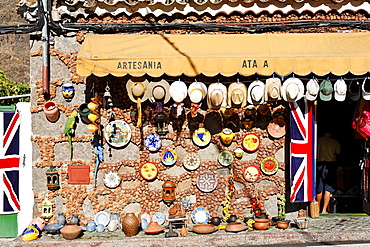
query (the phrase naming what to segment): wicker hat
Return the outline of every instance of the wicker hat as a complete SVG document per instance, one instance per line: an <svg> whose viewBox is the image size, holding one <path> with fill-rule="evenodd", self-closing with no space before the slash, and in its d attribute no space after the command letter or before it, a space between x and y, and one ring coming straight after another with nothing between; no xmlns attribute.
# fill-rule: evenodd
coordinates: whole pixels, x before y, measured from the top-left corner
<svg viewBox="0 0 370 247"><path fill-rule="evenodd" d="M248 91L247 93L247 88L245 85L245 84L238 82L233 82L235 83L231 83L228 89L228 96L227 100L228 102L228 106L233 107L245 107L247 103L247 97Z"/></svg>
<svg viewBox="0 0 370 247"><path fill-rule="evenodd" d="M265 101L272 101L281 100L281 80L278 78L277 78L273 77L275 78L270 78L266 80L265 93Z"/></svg>
<svg viewBox="0 0 370 247"><path fill-rule="evenodd" d="M134 78L136 79L131 79L127 81L126 86L127 92L129 97L132 101L136 103L138 98L142 99L141 100L141 102L143 102L148 98L147 91L148 90L146 90L149 83L148 80L141 80Z"/></svg>
<svg viewBox="0 0 370 247"><path fill-rule="evenodd" d="M170 86L170 90L169 90L171 98L177 103L181 103L187 96L187 91L188 89L186 85L183 81L174 81Z"/></svg>
<svg viewBox="0 0 370 247"><path fill-rule="evenodd" d="M248 90L248 101L250 104L257 105L264 103L264 94L265 86L263 82L259 80L255 80L249 85Z"/></svg>
<svg viewBox="0 0 370 247"><path fill-rule="evenodd" d="M304 86L301 80L297 78L293 77L294 78L288 78L283 84L281 90L282 88L282 96L284 100L288 102L292 102L300 100L303 97L304 93Z"/></svg>
<svg viewBox="0 0 370 247"><path fill-rule="evenodd" d="M165 80L162 79L161 81L157 82L150 82L146 89L148 97L151 102L159 101L163 101L165 105L169 101L170 97L170 87L169 83Z"/></svg>
<svg viewBox="0 0 370 247"><path fill-rule="evenodd" d="M191 83L188 89L188 94L191 101L191 102L195 103L199 103L206 97L207 93L207 88L205 84L201 82L196 82L198 81Z"/></svg>
<svg viewBox="0 0 370 247"><path fill-rule="evenodd" d="M227 89L225 85L221 83L213 83L208 87L207 100L207 104L209 109L217 109L224 108L228 105L226 104L227 100Z"/></svg>

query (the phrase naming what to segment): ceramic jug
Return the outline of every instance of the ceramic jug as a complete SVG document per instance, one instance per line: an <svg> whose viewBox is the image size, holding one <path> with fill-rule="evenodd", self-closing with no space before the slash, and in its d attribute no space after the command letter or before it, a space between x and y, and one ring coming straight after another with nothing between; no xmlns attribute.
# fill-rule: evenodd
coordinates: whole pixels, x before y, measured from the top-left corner
<svg viewBox="0 0 370 247"><path fill-rule="evenodd" d="M79 222L78 215L72 215L72 217L70 221L70 223L75 223L77 226Z"/></svg>
<svg viewBox="0 0 370 247"><path fill-rule="evenodd" d="M231 129L227 128L225 128L225 130L224 128L220 134L220 137L223 144L225 145L229 145L232 141L235 135L235 133L233 133Z"/></svg>
<svg viewBox="0 0 370 247"><path fill-rule="evenodd" d="M134 213L126 213L126 214L122 220L122 229L124 232L126 236L134 236L138 233L139 225L140 224L139 220Z"/></svg>
<svg viewBox="0 0 370 247"><path fill-rule="evenodd" d="M58 225L62 225L64 226L66 222L66 219L62 212L59 212L57 217L56 220Z"/></svg>

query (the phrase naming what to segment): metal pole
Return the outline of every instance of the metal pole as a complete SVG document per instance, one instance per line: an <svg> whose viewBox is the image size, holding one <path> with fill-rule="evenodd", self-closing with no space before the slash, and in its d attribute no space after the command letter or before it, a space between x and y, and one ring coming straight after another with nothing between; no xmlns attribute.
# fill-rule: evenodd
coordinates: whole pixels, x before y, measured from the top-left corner
<svg viewBox="0 0 370 247"><path fill-rule="evenodd" d="M49 40L48 19L48 14L47 12L48 0L42 0L43 6L44 15L43 16L44 20L44 24L42 30L42 78L43 92L44 96L45 94L49 95L50 93L50 85L49 78L50 80L49 73L50 70L49 65L50 64L49 57Z"/></svg>

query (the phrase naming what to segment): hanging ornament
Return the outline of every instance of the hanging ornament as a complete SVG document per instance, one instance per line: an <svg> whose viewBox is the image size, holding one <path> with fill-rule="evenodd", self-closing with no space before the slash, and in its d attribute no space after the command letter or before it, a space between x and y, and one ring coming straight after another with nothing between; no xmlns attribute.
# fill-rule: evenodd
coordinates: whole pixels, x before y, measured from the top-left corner
<svg viewBox="0 0 370 247"><path fill-rule="evenodd" d="M107 81L107 86L105 88L104 99L105 105L105 109L107 109L107 114L109 122L110 121L114 120L115 115L112 108L113 107L113 103L112 98L110 91L110 88Z"/></svg>
<svg viewBox="0 0 370 247"><path fill-rule="evenodd" d="M98 98L98 96L96 93L94 98L91 98L91 102L89 104L88 102L88 107L91 111L91 112L88 116L88 118L92 123L88 125L88 130L93 133L99 133L100 125L100 120L99 107L101 104L101 103Z"/></svg>

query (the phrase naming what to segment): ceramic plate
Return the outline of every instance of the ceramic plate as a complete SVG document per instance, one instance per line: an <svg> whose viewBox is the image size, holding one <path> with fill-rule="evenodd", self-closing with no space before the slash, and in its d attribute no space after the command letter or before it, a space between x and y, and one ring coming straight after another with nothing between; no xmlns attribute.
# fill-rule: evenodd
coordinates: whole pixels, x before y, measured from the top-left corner
<svg viewBox="0 0 370 247"><path fill-rule="evenodd" d="M195 153L193 152L191 152L187 154L184 159L183 162L184 167L189 170L196 170L200 165L200 160L199 156Z"/></svg>
<svg viewBox="0 0 370 247"><path fill-rule="evenodd" d="M208 210L203 207L198 207L193 211L191 216L192 220L195 224L201 223L205 224L208 223L209 217L210 219L210 214Z"/></svg>
<svg viewBox="0 0 370 247"><path fill-rule="evenodd" d="M227 167L228 166L231 164L232 164L233 160L233 154L229 151L222 151L219 155L218 160L220 164Z"/></svg>
<svg viewBox="0 0 370 247"><path fill-rule="evenodd" d="M162 156L162 163L167 166L170 166L175 164L177 159L177 154L175 150L171 149L165 149L162 153L161 158Z"/></svg>
<svg viewBox="0 0 370 247"><path fill-rule="evenodd" d="M110 171L111 172L106 173L103 180L106 187L110 188L114 188L118 187L121 181L120 177L119 177L118 173Z"/></svg>
<svg viewBox="0 0 370 247"><path fill-rule="evenodd" d="M253 182L260 178L260 172L259 168L255 165L248 165L244 168L243 172L243 176L247 182Z"/></svg>
<svg viewBox="0 0 370 247"><path fill-rule="evenodd" d="M143 163L140 167L140 175L146 180L152 180L156 178L158 174L159 170L157 166L157 165L152 162L145 162L147 163Z"/></svg>
<svg viewBox="0 0 370 247"><path fill-rule="evenodd" d="M150 215L148 213L144 213L140 215L141 220L145 219L149 225L150 221L151 223Z"/></svg>
<svg viewBox="0 0 370 247"><path fill-rule="evenodd" d="M110 220L109 214L104 211L101 211L99 212L95 215L94 220L96 224L97 225L101 224L105 226L107 226Z"/></svg>
<svg viewBox="0 0 370 247"><path fill-rule="evenodd" d="M144 140L144 144L147 149L152 152L158 151L161 147L162 145L162 141L159 135L157 134L150 134L146 136Z"/></svg>
<svg viewBox="0 0 370 247"><path fill-rule="evenodd" d="M242 141L242 145L245 150L250 152L254 152L255 151L259 148L260 144L260 137L253 133L249 133L245 135Z"/></svg>
<svg viewBox="0 0 370 247"><path fill-rule="evenodd" d="M199 190L203 192L210 192L214 190L217 186L218 182L217 176L213 173L209 171L204 171L200 173L199 173L196 180L196 184Z"/></svg>
<svg viewBox="0 0 370 247"><path fill-rule="evenodd" d="M105 128L104 136L108 144L115 147L120 147L124 146L130 141L131 137L131 130L128 124L125 122L121 120L117 120L109 123Z"/></svg>
<svg viewBox="0 0 370 247"><path fill-rule="evenodd" d="M163 213L159 212L155 213L152 217L152 222L156 222L160 225L163 225L165 221L165 217Z"/></svg>
<svg viewBox="0 0 370 247"><path fill-rule="evenodd" d="M203 127L201 127L194 131L193 136L193 141L196 145L201 147L206 146L210 143L211 139L211 135L209 131Z"/></svg>
<svg viewBox="0 0 370 247"><path fill-rule="evenodd" d="M263 160L262 159L261 165L261 169L264 174L268 175L272 175L276 173L278 169L278 162L275 158L271 157L268 157Z"/></svg>

